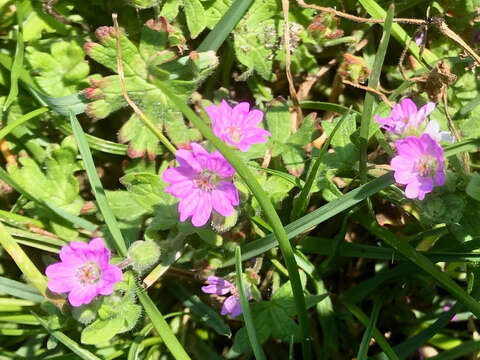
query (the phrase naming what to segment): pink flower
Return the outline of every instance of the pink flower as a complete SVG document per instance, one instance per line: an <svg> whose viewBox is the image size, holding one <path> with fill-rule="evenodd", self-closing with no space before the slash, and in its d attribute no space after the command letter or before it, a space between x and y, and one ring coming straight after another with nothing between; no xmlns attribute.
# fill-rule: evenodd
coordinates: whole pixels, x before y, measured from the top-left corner
<svg viewBox="0 0 480 360"><path fill-rule="evenodd" d="M271 135L267 130L256 126L261 123L263 117L263 113L256 109L249 111L249 103L245 102L241 102L232 109L224 99L219 106L213 105L204 108L212 121L213 129L214 134L226 143L237 147L243 152L249 151L251 145L257 143L264 143L268 140L265 138Z"/></svg>
<svg viewBox="0 0 480 360"><path fill-rule="evenodd" d="M391 166L394 171L394 177L397 183L406 185L405 194L407 198L423 200L426 194L432 191L435 184L439 186L443 185L445 180L445 176L443 164L443 149L438 143L427 134L423 134L421 137L409 136L404 139L396 141L395 144L398 155L392 159Z"/></svg>
<svg viewBox="0 0 480 360"><path fill-rule="evenodd" d="M221 312L221 315L225 315L230 314L232 318L235 318L241 314L242 310L237 288L232 284L228 281L220 277L212 276L207 277L207 286L204 286L200 289L205 293L219 295L226 295L230 293L231 295L224 300ZM247 288L247 298L251 297Z"/></svg>
<svg viewBox="0 0 480 360"><path fill-rule="evenodd" d="M404 136L421 134L420 126L429 114L432 113L435 108L435 104L432 102L427 103L418 110L414 102L408 98L404 98L400 104L396 104L391 111L390 117L384 118L380 118L377 114L375 117L376 122L382 125L382 128L394 134Z"/></svg>
<svg viewBox="0 0 480 360"><path fill-rule="evenodd" d="M180 221L185 221L188 217L192 216L192 224L197 227L203 226L207 222L213 209L223 216L228 216L232 215L234 211L233 206L239 205L239 199L238 192L232 181L235 171L234 169L217 150L210 154L198 143L190 143L192 151L180 149L176 152L176 159L180 165L179 167L171 168L165 170L162 177L164 181L170 184L165 191L180 199L179 204Z"/></svg>
<svg viewBox="0 0 480 360"><path fill-rule="evenodd" d="M122 280L122 272L117 266L109 264L110 256L110 251L105 246L101 238L93 238L88 244L83 242L70 242L70 244L62 247L59 255L62 262L49 265L46 269L46 274L48 278L48 289L55 293L68 293L68 300L72 306L77 307L81 305L90 303L98 294L103 295L108 295L112 293L114 288L114 284Z"/></svg>

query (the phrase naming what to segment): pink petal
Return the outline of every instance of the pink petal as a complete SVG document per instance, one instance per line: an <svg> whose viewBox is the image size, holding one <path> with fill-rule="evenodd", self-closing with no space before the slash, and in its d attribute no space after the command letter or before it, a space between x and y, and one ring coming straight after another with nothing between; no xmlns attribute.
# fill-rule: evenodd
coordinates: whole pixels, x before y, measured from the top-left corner
<svg viewBox="0 0 480 360"><path fill-rule="evenodd" d="M401 101L400 105L404 116L409 118L416 115L417 113L417 107L415 103L410 99L408 98L406 98Z"/></svg>
<svg viewBox="0 0 480 360"><path fill-rule="evenodd" d="M70 292L68 296L68 299L71 305L75 307L81 306L81 305L90 303L97 294L94 286L76 286Z"/></svg>
<svg viewBox="0 0 480 360"><path fill-rule="evenodd" d="M88 245L88 257L92 260L96 262L100 267L107 265L110 259L110 251L105 245L101 238L93 238Z"/></svg>
<svg viewBox="0 0 480 360"><path fill-rule="evenodd" d="M213 127L217 123L218 119L220 116L220 112L219 108L215 105L210 105L205 108L205 110L212 122Z"/></svg>
<svg viewBox="0 0 480 360"><path fill-rule="evenodd" d="M73 286L75 285L76 281L75 277L62 277L64 278L59 278L49 279L47 286L49 290L55 293L65 293L71 291Z"/></svg>
<svg viewBox="0 0 480 360"><path fill-rule="evenodd" d="M212 199L213 207L220 215L225 216L229 216L233 214L234 213L234 209L232 205L231 204L230 199L226 196L224 192L216 189L212 191Z"/></svg>
<svg viewBox="0 0 480 360"><path fill-rule="evenodd" d="M190 168L180 167L176 167L178 168L169 168L165 170L164 171L162 175L162 180L168 183L173 183L180 182L188 180L190 180L198 173Z"/></svg>
<svg viewBox="0 0 480 360"><path fill-rule="evenodd" d="M225 197L229 200L231 205L235 206L239 204L239 196L238 191L234 184L231 182L226 181L222 181L216 186L215 190L223 193Z"/></svg>
<svg viewBox="0 0 480 360"><path fill-rule="evenodd" d="M415 181L416 182L411 182L406 186L405 191L405 196L408 198L413 199L418 197L419 191L419 183Z"/></svg>
<svg viewBox="0 0 480 360"><path fill-rule="evenodd" d="M231 125L244 126L245 124L245 119L249 112L250 106L248 102L241 102L235 106L232 111L232 114Z"/></svg>
<svg viewBox="0 0 480 360"><path fill-rule="evenodd" d="M201 288L204 293L214 294L219 295L225 295L230 292L232 285L230 282L220 277L213 276L209 276L207 280L208 285Z"/></svg>
<svg viewBox="0 0 480 360"><path fill-rule="evenodd" d="M219 151L214 151L210 156L209 160L207 163L207 168L223 178L228 178L233 177L235 173L235 169L233 168Z"/></svg>
<svg viewBox="0 0 480 360"><path fill-rule="evenodd" d="M256 127L263 119L264 114L263 113L262 111L256 109L252 109L248 114L245 120L246 124L250 127Z"/></svg>
<svg viewBox="0 0 480 360"><path fill-rule="evenodd" d="M434 177L434 178L436 185L440 186L444 185L445 181L445 174L442 167L441 171L439 168L437 171Z"/></svg>
<svg viewBox="0 0 480 360"><path fill-rule="evenodd" d="M192 180L189 180L185 181L174 183L167 187L164 191L173 195L178 198L182 199L184 198L194 190L194 185Z"/></svg>
<svg viewBox="0 0 480 360"><path fill-rule="evenodd" d="M62 263L58 263L52 264L48 266L47 267L45 271L46 276L50 279L56 279L75 278L76 276L77 270L80 265L81 267L81 264L75 264L74 266L61 262Z"/></svg>
<svg viewBox="0 0 480 360"><path fill-rule="evenodd" d="M203 171L202 170L202 168L197 159L193 156L192 152L188 151L184 149L180 149L176 151L175 155L177 160L181 167L185 167L188 171L189 168L197 172Z"/></svg>
<svg viewBox="0 0 480 360"><path fill-rule="evenodd" d="M192 215L198 205L200 194L200 190L196 190L191 192L188 196L180 200L179 205L180 222L181 220L183 223L186 219Z"/></svg>
<svg viewBox="0 0 480 360"><path fill-rule="evenodd" d="M212 203L210 194L204 194L199 200L197 206L194 210L191 221L195 227L200 227L206 224L211 215L212 209Z"/></svg>

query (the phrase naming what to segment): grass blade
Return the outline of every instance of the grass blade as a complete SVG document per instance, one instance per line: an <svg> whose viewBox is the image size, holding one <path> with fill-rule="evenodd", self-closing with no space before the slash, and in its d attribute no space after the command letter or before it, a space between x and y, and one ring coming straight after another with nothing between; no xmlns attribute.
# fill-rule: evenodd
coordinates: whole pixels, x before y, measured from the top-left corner
<svg viewBox="0 0 480 360"><path fill-rule="evenodd" d="M0 276L0 292L19 298L31 301L36 303L40 303L44 301L44 297L34 288L29 285L23 283Z"/></svg>
<svg viewBox="0 0 480 360"><path fill-rule="evenodd" d="M2 223L0 223L0 245L7 251L19 268L26 277L39 292L50 301L60 308L62 307L65 302L63 298L47 292L47 280L23 250L10 235Z"/></svg>
<svg viewBox="0 0 480 360"><path fill-rule="evenodd" d="M395 352L391 347L385 338L374 325L372 333L377 343L384 352L389 360L394 360L401 360L400 359ZM369 320L368 318L359 307L346 301L341 303L366 327L369 325Z"/></svg>
<svg viewBox="0 0 480 360"><path fill-rule="evenodd" d="M398 238L390 231L382 227L374 220L360 216L355 217L359 223L372 234L376 236L390 246L410 260L437 281L441 286L462 303L478 318L480 318L480 303L478 302L468 294L454 281L450 277L434 264L426 257L418 252L406 242Z"/></svg>
<svg viewBox="0 0 480 360"><path fill-rule="evenodd" d="M435 335L438 334L441 329L448 325L453 317L460 309L460 305L457 303L448 311L444 313L433 323L425 329L420 332L411 338L408 339L402 343L394 347L394 349L400 358L403 359L407 358L409 354L413 353L419 347L427 342L431 338ZM371 358L373 360L385 360L388 358L383 352Z"/></svg>
<svg viewBox="0 0 480 360"><path fill-rule="evenodd" d="M170 328L168 324L165 320L163 316L148 295L144 291L140 290L137 291L137 295L144 308L146 312L153 324L159 335L162 339L169 350L176 360L190 360L190 358Z"/></svg>
<svg viewBox="0 0 480 360"><path fill-rule="evenodd" d="M369 131L375 97L371 92L366 92L360 127L360 136L359 140L360 144L360 178L362 183L367 182L367 149L369 137ZM384 30L377 53L376 54L372 68L368 81L368 86L373 89L377 88L390 37L392 22L394 11L394 4L392 3L389 7L384 26Z"/></svg>
<svg viewBox="0 0 480 360"><path fill-rule="evenodd" d="M236 263L236 285L239 295L243 316L244 319L248 337L256 359L259 360L266 360L265 355L261 346L258 340L251 311L248 300L246 295L245 286L243 282L243 273L241 259L241 252L240 247L237 246L235 251Z"/></svg>
<svg viewBox="0 0 480 360"><path fill-rule="evenodd" d="M3 108L3 112L14 102L18 95L18 81L20 73L23 67L24 53L24 47L22 30L21 25L23 21L21 14L20 16L21 11L17 9L17 17L19 28L16 33L17 33L17 38L15 54L14 59L11 70L10 77L10 90L7 98L5 102Z"/></svg>
<svg viewBox="0 0 480 360"><path fill-rule="evenodd" d="M327 220L345 210L357 204L365 199L390 185L394 182L392 174L388 173L378 178L349 192L341 197L328 203L284 227L288 238L291 239L309 229ZM277 246L277 242L274 234L272 233L260 239L251 242L245 245L242 250L242 259L243 261L259 255ZM221 267L226 267L234 264L234 258L230 258L225 261Z"/></svg>
<svg viewBox="0 0 480 360"><path fill-rule="evenodd" d="M70 119L73 133L78 145L79 151L82 157L89 180L100 210L105 220L105 222L113 238L116 249L120 255L125 256L127 251L125 242L115 217L109 205L103 188L97 173L90 150L83 131L80 124L77 119L76 116L70 113Z"/></svg>
<svg viewBox="0 0 480 360"><path fill-rule="evenodd" d="M472 340L470 341L465 341L460 345L448 350L442 352L442 353L428 359L430 360L451 360L459 358L472 353L480 351L480 340Z"/></svg>
<svg viewBox="0 0 480 360"><path fill-rule="evenodd" d="M300 101L299 103L301 108L313 110L318 110L335 112L340 114L344 114L348 112L352 112L359 115L361 114L357 111L352 109L344 106L332 103L327 102L311 101Z"/></svg>
<svg viewBox="0 0 480 360"><path fill-rule="evenodd" d="M372 313L367 327L362 338L361 344L360 344L357 356L357 360L366 360L367 356L369 344L372 336L373 330L375 328L376 324L383 301L382 297L376 297L374 303Z"/></svg>
<svg viewBox="0 0 480 360"><path fill-rule="evenodd" d="M310 193L313 185L318 173L324 155L327 151L329 146L337 131L340 128L344 121L350 113L350 111L344 113L340 119L335 126L332 132L322 147L312 166L309 170L307 178L305 184L297 198L293 202L293 207L292 211L291 220L295 220L299 218L306 211L310 198Z"/></svg>
<svg viewBox="0 0 480 360"><path fill-rule="evenodd" d="M285 261L292 287L297 312L300 324L301 331L303 356L305 360L311 359L311 352L309 334L310 333L304 294L300 279L299 271L295 260L292 248L282 223L269 198L262 188L245 163L236 155L232 149L215 136L210 128L197 115L162 82L152 77L152 82L164 93L175 106L200 132L227 160L235 169L238 174L244 181L257 200L261 207L274 232L276 238ZM154 75L157 71L153 68L151 70Z"/></svg>
<svg viewBox="0 0 480 360"><path fill-rule="evenodd" d="M381 19L386 19L386 13L384 9L373 0L359 0L359 3L362 5L372 18ZM403 29L399 24L392 24L392 34L404 47L409 41L410 37ZM439 60L436 55L427 49L424 49L422 57L427 63L431 65ZM419 51L420 51L419 47L414 41L410 41L409 49L409 50L415 57L423 65L420 59Z"/></svg>
<svg viewBox="0 0 480 360"><path fill-rule="evenodd" d="M83 348L76 342L60 331L51 329L48 324L48 322L43 319L39 316L33 312L32 313L44 328L54 337L74 353L84 360L101 360L96 356L87 350Z"/></svg>
<svg viewBox="0 0 480 360"><path fill-rule="evenodd" d="M10 133L13 129L31 119L44 113L48 111L48 108L43 107L35 110L24 115L20 118L9 124L0 130L0 140Z"/></svg>
<svg viewBox="0 0 480 360"><path fill-rule="evenodd" d="M201 301L199 297L191 293L181 285L176 283L171 283L169 289L184 305L190 309L192 313L199 317L206 325L214 329L219 334L223 336L231 337L232 334L229 326L224 322L222 317L212 308Z"/></svg>
<svg viewBox="0 0 480 360"><path fill-rule="evenodd" d="M201 52L212 50L217 51L225 40L230 34L233 29L243 16L254 0L236 0L227 11L217 24L200 44L196 51Z"/></svg>

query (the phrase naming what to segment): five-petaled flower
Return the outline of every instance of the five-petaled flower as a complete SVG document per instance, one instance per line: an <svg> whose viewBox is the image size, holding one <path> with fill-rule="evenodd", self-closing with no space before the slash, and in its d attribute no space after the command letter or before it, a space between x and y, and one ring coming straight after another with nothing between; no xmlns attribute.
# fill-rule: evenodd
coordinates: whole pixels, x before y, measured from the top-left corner
<svg viewBox="0 0 480 360"><path fill-rule="evenodd" d="M404 139L395 142L398 155L393 158L391 162L391 166L394 171L394 177L397 183L406 185L405 194L407 198L423 200L426 194L433 190L434 184L440 186L444 184L445 179L445 175L443 163L443 149L438 143L427 134L423 134L421 137L409 136Z"/></svg>
<svg viewBox="0 0 480 360"><path fill-rule="evenodd" d="M256 109L251 110L248 102L242 102L232 108L224 99L219 106L213 105L204 108L212 121L213 131L216 136L226 143L236 147L243 152L248 151L253 143L264 143L267 141L266 137L271 136L270 132L258 126L261 122L263 118L263 112Z"/></svg>
<svg viewBox="0 0 480 360"><path fill-rule="evenodd" d="M230 314L232 318L235 318L241 314L242 310L239 297L237 288L233 284L226 280L220 277L212 276L207 277L207 286L203 286L201 289L204 293L217 295L224 296L230 293L231 295L224 300L221 311L221 315L225 315ZM250 295L247 287L247 299Z"/></svg>
<svg viewBox="0 0 480 360"><path fill-rule="evenodd" d="M77 307L81 305L90 303L98 294L103 295L108 295L112 293L114 288L114 284L122 280L122 271L115 265L109 264L110 256L110 251L105 246L101 238L93 238L89 243L79 242L70 242L70 244L62 247L59 255L61 262L49 265L46 269L46 274L48 278L48 289L53 292L58 293L68 293L68 300L72 306Z"/></svg>
<svg viewBox="0 0 480 360"><path fill-rule="evenodd" d="M184 221L192 215L192 224L197 227L203 226L209 219L213 210L224 216L231 216L234 212L234 206L239 205L239 197L237 189L232 181L235 170L219 152L215 151L210 154L200 145L196 143L190 143L191 151L180 149L176 153L176 158L180 166L165 170L162 177L164 181L170 184L165 191L180 199L179 204L180 221Z"/></svg>
<svg viewBox="0 0 480 360"><path fill-rule="evenodd" d="M410 135L418 135L422 133L421 128L422 123L435 108L435 105L432 101L424 105L419 109L411 99L406 98L394 106L389 117L385 118L380 118L376 113L375 118L377 123L381 124L383 129L395 135L404 137Z"/></svg>

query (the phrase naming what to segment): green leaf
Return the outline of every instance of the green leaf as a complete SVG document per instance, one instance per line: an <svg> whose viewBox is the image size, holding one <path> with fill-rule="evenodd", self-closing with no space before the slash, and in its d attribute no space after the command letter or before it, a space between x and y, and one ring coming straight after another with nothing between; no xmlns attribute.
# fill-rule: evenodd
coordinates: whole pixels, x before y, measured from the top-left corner
<svg viewBox="0 0 480 360"><path fill-rule="evenodd" d="M121 52L125 77L125 86L129 96L136 104L157 130L165 129L168 136L175 145L180 146L201 139L198 131L187 126L178 110L171 106L163 92L149 82L149 77L153 71L164 80L168 80L176 95L187 101L198 86L211 72L218 62L217 58L213 52L198 53L198 57L184 57L176 60L176 47L184 47L184 41L176 29L160 20L156 22L149 19L142 30L140 44L138 48L124 35L120 35ZM95 119L103 119L113 112L127 106L122 92L118 74L104 77L92 77L90 87L84 90L84 94L90 101L85 111L88 116ZM148 154L150 159L154 159L158 152L158 139L156 134L134 113L118 132L119 142L129 143L127 152L130 157L137 158ZM100 43L88 42L85 46L88 56L113 71L117 73L115 29L111 27L101 27L95 32Z"/></svg>
<svg viewBox="0 0 480 360"><path fill-rule="evenodd" d="M183 1L187 25L192 39L196 38L205 28L207 24L207 20L204 8L203 9L202 3L198 0L185 0Z"/></svg>
<svg viewBox="0 0 480 360"><path fill-rule="evenodd" d="M475 200L480 201L480 175L477 173L473 173L468 184L466 189L466 193Z"/></svg>
<svg viewBox="0 0 480 360"><path fill-rule="evenodd" d="M157 212L162 213L167 208L173 208L173 205L178 202L176 198L164 191L166 185L161 178L160 175L148 173L129 173L120 179L121 183L127 188L133 199L149 213L153 213Z"/></svg>
<svg viewBox="0 0 480 360"><path fill-rule="evenodd" d="M254 317L253 321L255 325L255 331L257 335L259 344L263 344L270 336L272 330L270 324L271 319L270 314L268 309L263 309L262 311L258 311L254 310ZM234 337L233 350L237 353L247 353L252 351L246 327L242 327L241 329L237 331Z"/></svg>
<svg viewBox="0 0 480 360"><path fill-rule="evenodd" d="M88 63L84 59L85 55L83 49L75 42L58 41L53 43L50 48L50 53L41 52L32 47L27 47L27 59L33 71L39 74L35 79L40 88L46 93L52 96L59 97L74 94L88 86L87 77L90 71Z"/></svg>
<svg viewBox="0 0 480 360"><path fill-rule="evenodd" d="M86 327L84 329L81 334L81 342L84 344L100 344L108 342L112 338L121 330L124 325L124 320L121 316L117 316L106 320L102 320L98 319Z"/></svg>
<svg viewBox="0 0 480 360"><path fill-rule="evenodd" d="M283 29L283 20L280 3L275 0L255 1L241 21L239 22L234 31L234 49L238 61L244 65L251 71L255 71L266 80L271 81L275 79L272 70L273 61Z"/></svg>
<svg viewBox="0 0 480 360"><path fill-rule="evenodd" d="M176 17L179 11L179 8L181 4L181 0L167 0L163 5L160 15L166 17L166 18L169 22L173 21Z"/></svg>
<svg viewBox="0 0 480 360"><path fill-rule="evenodd" d="M40 166L33 159L26 157L21 158L19 161L22 167L11 165L7 167L8 172L14 181L27 191L37 198L68 212L78 216L85 202L79 194L79 183L74 173L82 168L77 159L77 147L72 137L67 137L63 140L61 145L51 145L48 150L44 163L45 172L43 172ZM76 231L67 223L58 219L52 219L48 214L41 211L31 202L30 208L48 224L51 229L61 237L68 239L76 236Z"/></svg>

